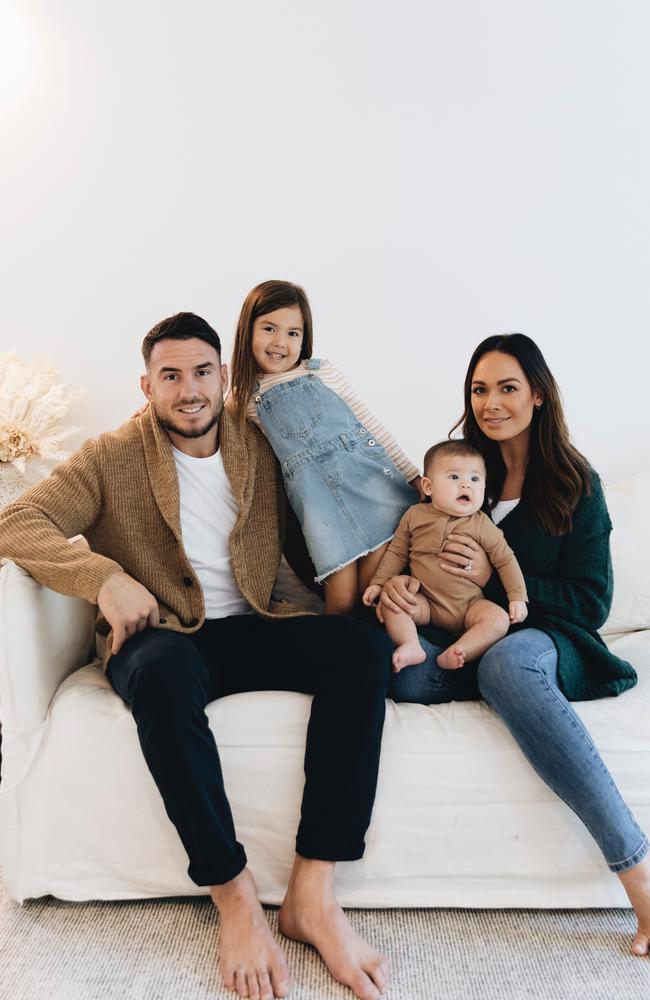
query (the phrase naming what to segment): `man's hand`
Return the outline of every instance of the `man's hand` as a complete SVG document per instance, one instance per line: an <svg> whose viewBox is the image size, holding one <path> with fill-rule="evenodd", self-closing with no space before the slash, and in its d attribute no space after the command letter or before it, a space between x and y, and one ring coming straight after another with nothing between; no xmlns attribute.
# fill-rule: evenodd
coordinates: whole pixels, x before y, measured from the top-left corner
<svg viewBox="0 0 650 1000"><path fill-rule="evenodd" d="M151 593L136 580L124 572L116 572L106 580L100 589L97 600L100 611L113 629L112 655L117 654L126 641L136 633L149 626L154 628L159 622L159 614L157 602Z"/></svg>
<svg viewBox="0 0 650 1000"><path fill-rule="evenodd" d="M527 604L523 601L509 601L509 614L510 620L513 624L523 622L526 618L528 614Z"/></svg>

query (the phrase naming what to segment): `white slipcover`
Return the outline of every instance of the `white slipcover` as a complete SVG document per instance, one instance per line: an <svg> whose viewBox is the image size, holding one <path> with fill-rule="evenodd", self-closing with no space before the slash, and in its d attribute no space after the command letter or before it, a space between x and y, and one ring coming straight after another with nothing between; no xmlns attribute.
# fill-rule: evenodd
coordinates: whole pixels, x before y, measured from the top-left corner
<svg viewBox="0 0 650 1000"><path fill-rule="evenodd" d="M95 664L87 665L92 645L94 609L84 601L68 598L42 587L16 566L7 562L0 572L0 716L3 727L3 771L0 789L0 864L11 895L17 900L48 894L72 900L129 898L202 893L186 875L187 859L142 757L133 719ZM583 825L539 780L496 715L484 703L457 703L429 707L388 703L376 804L363 861L338 865L338 888L341 901L348 906L585 907L627 905L627 899ZM303 780L302 765L309 698L293 693L259 692L232 696L210 704L208 714L222 757L224 774L240 840L244 843L263 902L281 901L291 863ZM639 514L650 485L650 474L611 487L606 493L615 526L613 546L616 587L612 616L602 631L614 651L635 664L640 684L620 697L576 705L623 794L646 831L650 827L650 559L638 556L649 548L650 530Z"/></svg>

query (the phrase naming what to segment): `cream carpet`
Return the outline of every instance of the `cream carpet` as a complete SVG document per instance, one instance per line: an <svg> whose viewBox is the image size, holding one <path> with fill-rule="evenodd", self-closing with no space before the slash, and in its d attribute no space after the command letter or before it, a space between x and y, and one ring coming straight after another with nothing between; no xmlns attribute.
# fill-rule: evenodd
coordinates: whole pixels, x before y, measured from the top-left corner
<svg viewBox="0 0 650 1000"><path fill-rule="evenodd" d="M628 910L559 911L359 910L349 912L356 929L393 958L393 983L386 996L402 1000L611 1000L650 1000L650 960L633 958L627 953L634 921ZM212 904L205 898L106 903L70 903L48 898L31 901L21 907L11 901L0 884L0 998L8 1000L232 1000L233 994L225 990L215 967L217 923ZM332 981L312 949L284 940L293 981L292 1000L352 1000L352 993ZM277 930L276 909L267 910L272 927Z"/></svg>

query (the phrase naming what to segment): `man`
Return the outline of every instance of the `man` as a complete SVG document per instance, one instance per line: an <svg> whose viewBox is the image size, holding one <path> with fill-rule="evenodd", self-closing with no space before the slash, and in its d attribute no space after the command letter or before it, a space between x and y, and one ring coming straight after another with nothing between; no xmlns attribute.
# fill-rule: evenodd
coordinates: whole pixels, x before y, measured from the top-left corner
<svg viewBox="0 0 650 1000"><path fill-rule="evenodd" d="M305 755L305 784L295 861L278 921L283 934L315 945L335 978L351 987L362 1000L374 1000L388 983L388 960L355 935L334 896L334 862L361 858L374 798L392 645L383 633L346 617L306 615L298 609L270 601L280 555L284 501L274 457L264 437L251 425L242 436L223 403L228 378L217 334L203 319L186 312L159 322L145 337L142 350L147 369L140 382L151 407L117 430L85 443L79 452L0 515L0 554L14 560L42 583L64 593L81 596L98 605L98 631L106 640L105 667L112 684L133 712L143 753L189 857L189 875L198 885L209 886L221 923L220 967L227 987L252 1000L286 996L290 987L286 961L265 920L242 846L237 842L216 746L203 709L214 698L246 690L281 689L314 694ZM89 550L68 545L68 537L84 533Z"/></svg>

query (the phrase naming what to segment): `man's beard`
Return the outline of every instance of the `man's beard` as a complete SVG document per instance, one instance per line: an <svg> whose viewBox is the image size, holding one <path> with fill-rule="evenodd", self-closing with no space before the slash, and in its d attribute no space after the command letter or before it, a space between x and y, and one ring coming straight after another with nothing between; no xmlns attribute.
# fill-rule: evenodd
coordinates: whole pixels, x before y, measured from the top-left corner
<svg viewBox="0 0 650 1000"><path fill-rule="evenodd" d="M172 421L163 417L156 413L161 424L166 430L186 439L197 439L207 434L219 422L223 409L223 402L222 400L216 411L211 414L206 424L189 430L178 426Z"/></svg>

